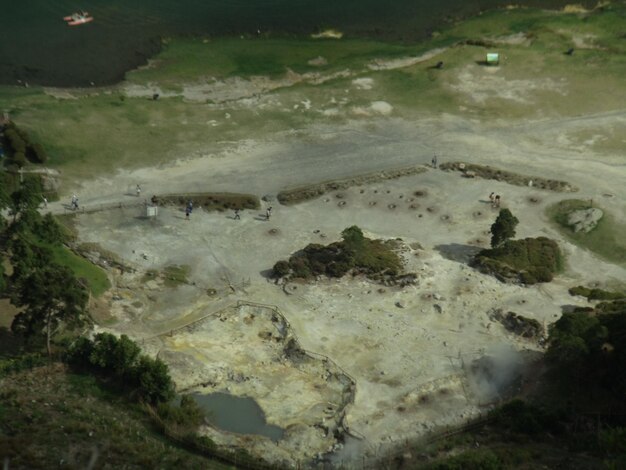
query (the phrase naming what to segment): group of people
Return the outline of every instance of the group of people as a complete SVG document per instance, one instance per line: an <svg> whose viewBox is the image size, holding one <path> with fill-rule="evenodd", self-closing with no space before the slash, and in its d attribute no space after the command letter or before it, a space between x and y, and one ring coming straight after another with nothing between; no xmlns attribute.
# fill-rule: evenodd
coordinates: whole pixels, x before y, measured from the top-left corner
<svg viewBox="0 0 626 470"><path fill-rule="evenodd" d="M497 195L493 192L491 192L489 196L490 201L493 208L499 208L501 203L501 199L500 195Z"/></svg>

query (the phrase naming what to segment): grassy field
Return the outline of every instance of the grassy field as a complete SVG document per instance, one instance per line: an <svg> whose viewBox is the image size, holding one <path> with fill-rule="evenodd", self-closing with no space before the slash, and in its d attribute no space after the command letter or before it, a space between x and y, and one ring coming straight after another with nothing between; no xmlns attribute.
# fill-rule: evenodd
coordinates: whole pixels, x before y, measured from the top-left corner
<svg viewBox="0 0 626 470"><path fill-rule="evenodd" d="M90 459L95 459L95 468L157 468L224 469L233 468L194 454L174 445L156 431L151 421L139 406L131 404L101 388L93 377L71 374L60 364L52 364L0 378L0 454L11 468L89 468Z"/></svg>
<svg viewBox="0 0 626 470"><path fill-rule="evenodd" d="M575 244L581 247L589 250L609 261L617 264L626 265L626 239L623 234L626 232L626 225L621 222L616 220L609 212L604 211L604 215L595 229L588 233L579 232L575 233L567 224L567 215L574 210L581 209L586 209L590 207L589 201L574 199L569 199L560 202L552 206L547 209L547 214L559 230L564 235Z"/></svg>
<svg viewBox="0 0 626 470"><path fill-rule="evenodd" d="M135 168L165 163L178 158L219 153L238 140L265 138L273 133L303 127L316 122L337 122L368 118L354 113L354 109L368 109L373 100L391 103L394 116L406 117L450 113L486 119L570 116L618 109L626 100L623 76L626 71L626 42L623 38L626 7L611 6L590 14L567 14L528 9L505 10L484 14L450 27L421 44L407 45L360 39L221 39L183 38L170 40L152 65L127 74L128 83L139 86L155 84L167 90L181 90L186 83L204 83L236 76L266 75L277 79L286 77L286 70L327 74L349 69L350 77L332 79L320 84L300 83L265 93L262 101L245 104L237 101L220 103L185 101L179 96L157 100L126 97L122 88L70 90L70 99L56 98L37 88L0 87L0 108L9 110L13 119L47 148L51 166L62 170L66 182L112 174L120 168ZM415 57L436 47L448 47L443 53L426 62L392 70L373 71L367 66L373 62ZM502 65L494 75L493 70L477 64L488 50L497 50L502 55ZM373 80L370 88L359 87L352 82L359 77ZM522 43L501 39L523 32ZM609 149L622 144L618 133L614 135L615 144L607 143ZM326 62L313 66L308 61L322 56ZM430 68L439 59L445 64L441 71ZM313 107L306 113L301 104L309 99ZM465 44L466 40L481 41L487 46ZM572 56L563 54L571 46L576 50ZM331 104L346 100L344 105Z"/></svg>

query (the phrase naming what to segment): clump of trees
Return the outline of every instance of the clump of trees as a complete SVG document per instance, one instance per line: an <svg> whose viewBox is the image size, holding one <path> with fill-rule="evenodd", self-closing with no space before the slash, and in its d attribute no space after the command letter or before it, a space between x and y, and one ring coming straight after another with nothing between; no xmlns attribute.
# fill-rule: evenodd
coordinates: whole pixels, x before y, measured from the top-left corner
<svg viewBox="0 0 626 470"><path fill-rule="evenodd" d="M8 260L12 268L12 274L8 277L3 267L0 271L0 295L9 298L14 305L22 309L14 318L10 330L35 345L40 339L45 339L47 354L52 355L52 337L63 329L71 329L84 324L88 319L85 310L88 299L87 289L71 270L55 261L50 246L59 245L65 242L63 232L51 215L41 216L37 209L41 201L41 188L38 181L33 179L26 179L17 190L8 195L2 190L0 194L0 210L8 209L10 219L2 221L0 226L1 234L0 256Z"/></svg>
<svg viewBox="0 0 626 470"><path fill-rule="evenodd" d="M392 243L366 238L360 228L356 226L352 226L345 229L342 233L342 240L328 245L314 244L309 244L302 250L294 254L287 260L277 261L272 270L272 276L276 278L284 277L306 279L321 275L338 278L343 276L351 271L356 274L364 274L374 278L382 276L397 276L402 266L401 258L392 250Z"/></svg>
<svg viewBox="0 0 626 470"><path fill-rule="evenodd" d="M10 122L5 126L4 135L4 142L9 152L9 161L17 166L21 168L26 164L27 160L33 163L43 164L48 160L48 156L43 146L39 143L32 142L27 132L19 128L14 122Z"/></svg>
<svg viewBox="0 0 626 470"><path fill-rule="evenodd" d="M125 335L118 338L108 333L98 333L93 340L83 337L78 338L75 343L68 348L66 359L69 364L80 369L93 372L117 387L129 391L137 400L153 404L170 401L174 396L174 386L165 363L159 359L154 359L141 353L139 346Z"/></svg>
<svg viewBox="0 0 626 470"><path fill-rule="evenodd" d="M491 249L481 250L472 261L472 265L481 271L495 276L504 281L512 280L526 284L533 284L543 282L550 282L562 266L562 255L557 243L553 240L543 237L512 240L515 235L515 229L519 222L517 218L507 209L501 209L497 219L491 227Z"/></svg>
<svg viewBox="0 0 626 470"><path fill-rule="evenodd" d="M599 387L611 393L617 402L624 406L623 398L626 394L626 303L617 301L597 312L578 312L566 313L550 328L549 345L546 357L551 364L558 368L559 374L568 384L574 385L573 389L579 391L583 388L589 391L594 387Z"/></svg>

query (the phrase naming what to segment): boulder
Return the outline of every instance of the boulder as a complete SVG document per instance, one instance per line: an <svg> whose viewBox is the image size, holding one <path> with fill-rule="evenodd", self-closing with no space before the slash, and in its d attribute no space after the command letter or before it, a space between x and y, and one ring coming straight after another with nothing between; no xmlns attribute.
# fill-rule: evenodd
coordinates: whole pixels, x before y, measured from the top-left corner
<svg viewBox="0 0 626 470"><path fill-rule="evenodd" d="M590 208L586 209L575 210L568 214L568 225L576 232L581 232L588 233L596 227L599 221L603 216L603 211L597 208Z"/></svg>

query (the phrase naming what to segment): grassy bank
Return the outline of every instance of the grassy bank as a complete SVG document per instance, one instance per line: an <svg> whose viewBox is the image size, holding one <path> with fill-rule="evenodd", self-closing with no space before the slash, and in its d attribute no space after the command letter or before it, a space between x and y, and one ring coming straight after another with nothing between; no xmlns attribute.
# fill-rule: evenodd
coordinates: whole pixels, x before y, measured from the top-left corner
<svg viewBox="0 0 626 470"><path fill-rule="evenodd" d="M568 224L567 220L570 213L575 210L590 208L590 201L575 199L568 199L553 205L547 209L547 214L550 219L563 235L576 245L589 250L609 261L618 264L626 265L626 240L623 235L626 230L626 225L618 221L609 213L605 211L597 226L588 233L580 232L576 233Z"/></svg>
<svg viewBox="0 0 626 470"><path fill-rule="evenodd" d="M50 468L51 462L61 462L60 467L86 468L91 459L95 459L96 469L104 466L114 468L209 468L222 469L233 468L194 454L174 445L156 431L150 419L143 410L102 389L93 377L71 374L59 363L14 374L0 379L0 455L9 459L10 468Z"/></svg>

